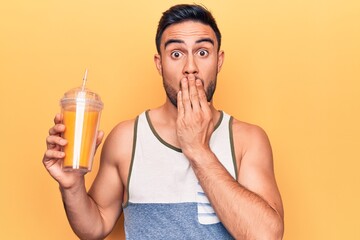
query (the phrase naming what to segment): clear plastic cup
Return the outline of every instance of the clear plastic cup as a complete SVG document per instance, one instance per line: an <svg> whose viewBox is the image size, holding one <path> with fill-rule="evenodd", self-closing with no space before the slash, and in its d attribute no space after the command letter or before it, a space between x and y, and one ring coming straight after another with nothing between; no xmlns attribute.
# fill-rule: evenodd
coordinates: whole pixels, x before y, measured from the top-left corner
<svg viewBox="0 0 360 240"><path fill-rule="evenodd" d="M87 172L91 171L96 145L96 140L100 119L101 112L103 108L103 104L99 95L85 88L74 88L64 94L63 98L60 100L61 110L63 117L63 123L65 126L65 131L62 137L68 141L67 145L64 147L65 157L63 161L62 167L64 171L78 171Z"/></svg>

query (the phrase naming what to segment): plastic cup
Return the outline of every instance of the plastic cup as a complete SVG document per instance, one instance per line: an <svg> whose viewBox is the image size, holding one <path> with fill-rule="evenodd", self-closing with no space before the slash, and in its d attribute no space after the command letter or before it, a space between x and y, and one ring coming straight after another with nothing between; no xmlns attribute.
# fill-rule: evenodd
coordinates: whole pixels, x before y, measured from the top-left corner
<svg viewBox="0 0 360 240"><path fill-rule="evenodd" d="M64 147L65 157L63 161L62 167L64 171L78 171L87 172L91 171L96 145L96 140L100 117L103 106L100 96L88 89L80 88L75 88L65 93L63 97L60 101L61 109L63 116L63 123L65 126L65 131L62 136L68 141L67 145Z"/></svg>

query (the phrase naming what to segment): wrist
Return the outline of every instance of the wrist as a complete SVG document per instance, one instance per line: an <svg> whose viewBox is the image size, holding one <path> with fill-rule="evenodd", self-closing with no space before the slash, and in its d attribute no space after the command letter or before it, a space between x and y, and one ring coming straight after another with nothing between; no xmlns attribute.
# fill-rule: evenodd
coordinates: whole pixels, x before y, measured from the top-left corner
<svg viewBox="0 0 360 240"><path fill-rule="evenodd" d="M192 165L197 164L201 164L204 162L208 162L208 159L213 158L211 157L215 154L211 151L210 147L196 147L198 148L185 149L187 150L183 151L184 154L188 159L191 163Z"/></svg>
<svg viewBox="0 0 360 240"><path fill-rule="evenodd" d="M85 179L83 175L81 176L77 176L71 183L67 183L63 184L59 183L59 188L62 194L63 193L72 193L72 194L82 190L83 189L85 189Z"/></svg>

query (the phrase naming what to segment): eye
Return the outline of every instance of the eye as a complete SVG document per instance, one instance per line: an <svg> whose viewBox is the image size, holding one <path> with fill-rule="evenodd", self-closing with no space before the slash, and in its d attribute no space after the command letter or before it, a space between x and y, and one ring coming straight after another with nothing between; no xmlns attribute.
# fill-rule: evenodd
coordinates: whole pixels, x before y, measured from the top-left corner
<svg viewBox="0 0 360 240"><path fill-rule="evenodd" d="M179 51L174 51L171 53L171 57L176 59L181 57L182 55L183 54Z"/></svg>
<svg viewBox="0 0 360 240"><path fill-rule="evenodd" d="M209 55L209 52L206 50L199 50L198 53L201 57L205 57Z"/></svg>

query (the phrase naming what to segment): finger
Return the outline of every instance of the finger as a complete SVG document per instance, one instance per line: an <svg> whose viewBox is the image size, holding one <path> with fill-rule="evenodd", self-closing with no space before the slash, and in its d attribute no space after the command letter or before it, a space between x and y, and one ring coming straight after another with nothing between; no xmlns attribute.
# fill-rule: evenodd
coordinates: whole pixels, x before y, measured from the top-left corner
<svg viewBox="0 0 360 240"><path fill-rule="evenodd" d="M56 124L56 125L49 129L49 135L59 135L65 131L65 125L61 124Z"/></svg>
<svg viewBox="0 0 360 240"><path fill-rule="evenodd" d="M183 118L184 114L184 110L185 112L184 108L182 96L182 91L179 91L177 95L177 102L178 114L178 118Z"/></svg>
<svg viewBox="0 0 360 240"><path fill-rule="evenodd" d="M192 110L191 103L189 95L188 79L187 78L183 78L181 83L181 87L182 97L181 95L183 105L184 107L184 113L185 115L191 111Z"/></svg>
<svg viewBox="0 0 360 240"><path fill-rule="evenodd" d="M96 142L96 146L99 146L100 145L102 141L104 136L104 132L101 130L99 131L98 132Z"/></svg>
<svg viewBox="0 0 360 240"><path fill-rule="evenodd" d="M61 123L63 119L63 115L60 113L59 113L55 115L54 119L54 123L56 124Z"/></svg>
<svg viewBox="0 0 360 240"><path fill-rule="evenodd" d="M59 136L53 135L51 135L47 137L46 140L47 145L47 149L53 149L57 147L57 146L62 147L63 147L67 144L67 140Z"/></svg>
<svg viewBox="0 0 360 240"><path fill-rule="evenodd" d="M194 111L198 111L200 110L199 99L198 92L196 84L195 77L192 75L190 75L188 79L189 90L190 100L192 108Z"/></svg>
<svg viewBox="0 0 360 240"><path fill-rule="evenodd" d="M199 100L199 104L202 109L205 110L209 109L209 103L207 102L207 98L203 84L201 80L199 79L196 80L196 85L198 93Z"/></svg>
<svg viewBox="0 0 360 240"><path fill-rule="evenodd" d="M51 150L47 150L44 155L43 161L44 163L51 160L59 160L64 158L65 157L65 153L61 151Z"/></svg>

